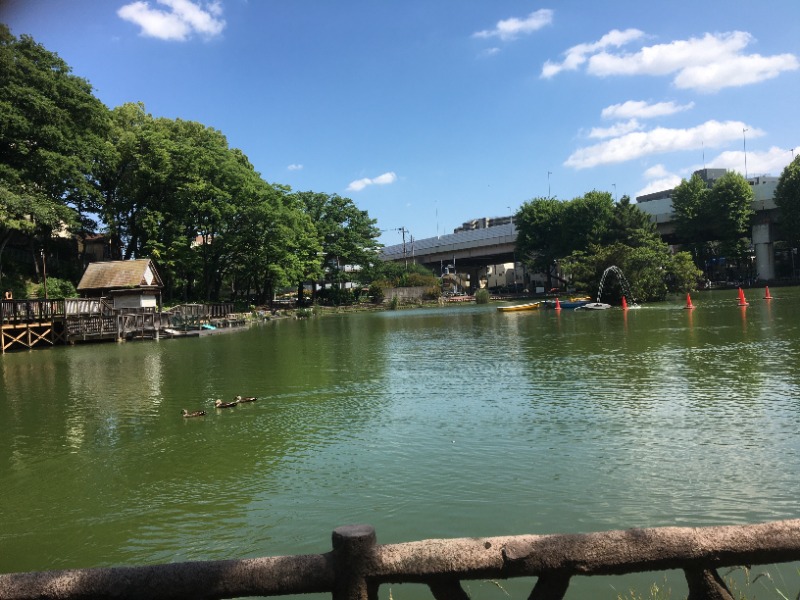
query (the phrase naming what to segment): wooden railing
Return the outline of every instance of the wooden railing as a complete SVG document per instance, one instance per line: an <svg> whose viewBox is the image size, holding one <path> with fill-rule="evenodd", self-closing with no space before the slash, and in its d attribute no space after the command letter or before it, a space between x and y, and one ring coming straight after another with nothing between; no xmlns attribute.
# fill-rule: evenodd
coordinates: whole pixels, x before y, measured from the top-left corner
<svg viewBox="0 0 800 600"><path fill-rule="evenodd" d="M104 336L118 333L117 318L112 316L103 316L99 314L86 314L82 315L71 315L66 318L66 330L68 335L73 336L85 335L92 336Z"/></svg>
<svg viewBox="0 0 800 600"><path fill-rule="evenodd" d="M216 318L222 318L234 312L234 303L231 302L227 303L197 304L183 304L172 307L168 312L185 317Z"/></svg>
<svg viewBox="0 0 800 600"><path fill-rule="evenodd" d="M139 567L122 567L0 575L0 598L22 600L45 599L74 600L99 597L164 600L183 598L219 599L249 596L271 596L310 593L331 593L333 600L376 600L379 585L390 583L427 583L435 600L468 600L461 584L463 580L537 577L529 600L559 600L564 597L572 577L683 569L688 584L689 600L733 600L730 592L715 570L722 567L800 561L800 519L753 525L694 528L657 528L568 535L532 535L484 538L436 539L378 546L374 529L366 524L337 528L332 534L332 551L321 554L167 564Z"/></svg>
<svg viewBox="0 0 800 600"><path fill-rule="evenodd" d="M143 334L146 332L156 332L162 329L169 321L168 316L163 313L155 312L138 312L136 313L124 313L119 315L120 323L120 332L124 335L130 333L134 333L139 332Z"/></svg>
<svg viewBox="0 0 800 600"><path fill-rule="evenodd" d="M55 317L63 317L65 314L64 300L2 300L0 303L0 322L13 324L34 323L39 323L52 320Z"/></svg>

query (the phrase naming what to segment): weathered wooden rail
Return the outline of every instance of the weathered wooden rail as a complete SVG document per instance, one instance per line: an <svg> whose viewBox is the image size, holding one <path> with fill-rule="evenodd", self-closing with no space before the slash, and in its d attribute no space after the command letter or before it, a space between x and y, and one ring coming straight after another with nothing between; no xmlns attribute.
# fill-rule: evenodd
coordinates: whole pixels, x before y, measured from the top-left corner
<svg viewBox="0 0 800 600"><path fill-rule="evenodd" d="M467 600L468 596L460 584L463 580L537 577L529 600L561 600L574 576L610 575L678 569L685 572L690 600L732 600L731 594L715 570L722 567L799 561L800 557L800 519L752 525L693 528L658 528L566 535L531 535L483 538L437 539L386 545L377 544L374 528L365 524L337 528L332 534L332 551L321 554L124 567L10 574L0 575L0 598L11 600L55 599L74 600L104 597L163 600L185 598L209 599L313 593L331 593L333 600L376 600L379 585L390 583L427 583L435 600Z"/></svg>
<svg viewBox="0 0 800 600"><path fill-rule="evenodd" d="M65 313L64 300L38 300L34 299L18 300L4 300L0 301L0 345L3 355L8 349L21 348L30 349L39 345L52 345L65 342L63 321Z"/></svg>
<svg viewBox="0 0 800 600"><path fill-rule="evenodd" d="M139 311L141 312L118 313L112 315L98 314L90 314L68 315L65 320L67 336L69 341L86 341L107 339L152 338L158 338L160 333L168 324L168 315L162 313L150 311Z"/></svg>

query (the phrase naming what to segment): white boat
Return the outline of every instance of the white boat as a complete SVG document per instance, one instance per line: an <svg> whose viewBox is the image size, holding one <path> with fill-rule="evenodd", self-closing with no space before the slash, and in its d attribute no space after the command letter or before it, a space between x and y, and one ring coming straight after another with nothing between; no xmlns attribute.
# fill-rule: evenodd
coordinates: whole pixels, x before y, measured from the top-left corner
<svg viewBox="0 0 800 600"><path fill-rule="evenodd" d="M611 308L611 305L605 303L595 302L593 303L588 303L576 308L576 310L582 310L586 309L591 310L603 310Z"/></svg>

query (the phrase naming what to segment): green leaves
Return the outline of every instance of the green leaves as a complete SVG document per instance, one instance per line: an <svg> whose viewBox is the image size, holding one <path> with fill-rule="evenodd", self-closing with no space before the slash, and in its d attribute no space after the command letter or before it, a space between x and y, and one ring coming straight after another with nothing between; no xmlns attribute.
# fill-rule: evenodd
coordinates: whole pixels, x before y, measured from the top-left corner
<svg viewBox="0 0 800 600"><path fill-rule="evenodd" d="M781 227L789 241L795 246L800 242L800 154L793 159L793 160L783 171L778 183L775 194L775 201L780 211Z"/></svg>

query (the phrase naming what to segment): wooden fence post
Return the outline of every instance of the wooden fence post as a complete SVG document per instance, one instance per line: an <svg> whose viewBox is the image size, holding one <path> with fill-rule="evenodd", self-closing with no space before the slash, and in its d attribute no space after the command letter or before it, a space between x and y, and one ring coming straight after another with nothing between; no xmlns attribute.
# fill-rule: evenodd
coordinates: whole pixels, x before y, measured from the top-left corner
<svg viewBox="0 0 800 600"><path fill-rule="evenodd" d="M332 600L377 600L377 586L368 584L366 577L376 543L376 534L374 528L369 525L350 525L337 528L333 531L332 541L336 578L332 596Z"/></svg>

